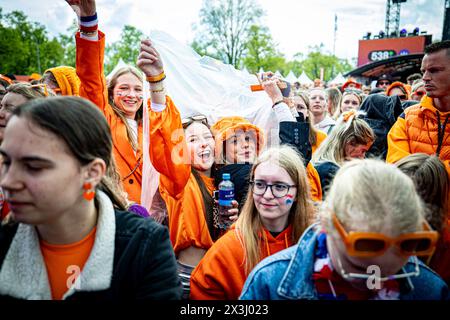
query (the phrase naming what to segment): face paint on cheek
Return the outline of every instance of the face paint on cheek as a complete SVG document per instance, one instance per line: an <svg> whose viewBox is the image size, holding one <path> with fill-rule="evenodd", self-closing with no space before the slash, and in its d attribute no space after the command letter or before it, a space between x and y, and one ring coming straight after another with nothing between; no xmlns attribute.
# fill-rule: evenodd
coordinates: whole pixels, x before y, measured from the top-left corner
<svg viewBox="0 0 450 320"><path fill-rule="evenodd" d="M291 205L293 202L293 196L291 195L286 195L287 200L286 198L285 203L287 205Z"/></svg>
<svg viewBox="0 0 450 320"><path fill-rule="evenodd" d="M120 97L126 96L125 95L123 92L119 91L115 93L117 94L116 95Z"/></svg>

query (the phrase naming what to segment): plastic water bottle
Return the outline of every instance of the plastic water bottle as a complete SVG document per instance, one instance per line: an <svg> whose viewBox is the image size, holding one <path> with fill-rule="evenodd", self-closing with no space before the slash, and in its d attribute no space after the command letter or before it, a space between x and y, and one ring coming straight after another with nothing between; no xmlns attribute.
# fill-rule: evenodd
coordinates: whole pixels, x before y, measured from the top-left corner
<svg viewBox="0 0 450 320"><path fill-rule="evenodd" d="M219 210L218 225L220 229L227 229L233 222L228 219L229 214L228 210L233 208L232 203L235 197L234 190L234 185L230 178L230 174L224 173L222 177L222 180L218 187L219 189Z"/></svg>

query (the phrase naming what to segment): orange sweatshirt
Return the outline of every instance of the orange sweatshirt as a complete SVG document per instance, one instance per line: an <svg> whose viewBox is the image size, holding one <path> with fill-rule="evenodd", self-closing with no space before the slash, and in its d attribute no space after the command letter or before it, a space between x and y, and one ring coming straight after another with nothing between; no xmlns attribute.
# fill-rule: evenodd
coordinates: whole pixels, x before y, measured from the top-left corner
<svg viewBox="0 0 450 320"><path fill-rule="evenodd" d="M141 150L142 146L142 133L143 127L141 122L138 127L138 140L139 150L135 153L127 137L126 126L121 119L117 116L108 102L108 97L106 81L104 74L103 64L104 60L105 35L99 31L99 41L92 41L81 38L78 32L76 36L76 67L77 73L81 81L80 92L80 96L86 98L98 106L105 116L111 129L113 144L113 152L119 173L123 183L123 186L128 195L129 200L139 203L141 202L142 164L143 159Z"/></svg>
<svg viewBox="0 0 450 320"><path fill-rule="evenodd" d="M245 252L237 233L237 229L232 229L216 241L197 266L192 273L190 285L190 299L197 300L237 300L240 295L246 279L248 275L245 271ZM261 260L293 245L292 240L292 227L291 225L275 238L265 228L263 231L266 237L261 237L262 246L261 249Z"/></svg>
<svg viewBox="0 0 450 320"><path fill-rule="evenodd" d="M176 256L182 250L192 246L207 250L214 244L210 235L205 217L205 210L199 186L191 171L185 138L180 115L172 100L166 96L166 108L162 112L150 111L150 157L153 165L160 174L160 193L166 204L168 212L170 237ZM211 194L214 190L213 179L201 176Z"/></svg>
<svg viewBox="0 0 450 320"><path fill-rule="evenodd" d="M323 132L319 130L316 130L316 144L312 145L312 153L314 154L316 150L320 147L321 143L327 138L327 135Z"/></svg>

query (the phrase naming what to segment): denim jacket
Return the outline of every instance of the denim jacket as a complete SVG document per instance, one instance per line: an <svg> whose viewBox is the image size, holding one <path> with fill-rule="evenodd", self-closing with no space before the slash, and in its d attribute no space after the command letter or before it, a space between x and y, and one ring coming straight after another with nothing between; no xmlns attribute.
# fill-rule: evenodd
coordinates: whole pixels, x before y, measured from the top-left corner
<svg viewBox="0 0 450 320"><path fill-rule="evenodd" d="M259 263L252 271L246 281L240 297L241 300L282 300L286 299L291 300L303 299L308 300L317 300L318 297L314 282L312 278L314 266L314 254L318 235L320 231L320 226L316 224L309 227L302 236L298 244L268 257ZM405 278L404 280L400 280L400 300L443 300L448 299L448 288L444 281L433 271L419 261L420 275L416 277ZM414 260L410 259L400 272L412 272L415 268Z"/></svg>

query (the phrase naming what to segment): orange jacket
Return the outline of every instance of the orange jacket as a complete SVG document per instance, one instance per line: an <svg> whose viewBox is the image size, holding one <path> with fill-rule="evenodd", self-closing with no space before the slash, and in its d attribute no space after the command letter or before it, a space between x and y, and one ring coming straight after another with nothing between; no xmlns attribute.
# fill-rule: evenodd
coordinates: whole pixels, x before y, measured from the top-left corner
<svg viewBox="0 0 450 320"><path fill-rule="evenodd" d="M160 174L160 193L166 204L168 212L170 237L176 255L182 250L192 246L207 250L214 244L210 235L205 217L205 211L200 189L191 171L180 114L171 99L167 96L166 109L161 112L150 111L150 157L153 165ZM211 194L214 189L213 179L201 176Z"/></svg>
<svg viewBox="0 0 450 320"><path fill-rule="evenodd" d="M316 130L316 144L312 145L312 153L314 154L316 150L320 147L321 143L327 138L327 134L319 130Z"/></svg>
<svg viewBox="0 0 450 320"><path fill-rule="evenodd" d="M311 198L314 202L321 202L322 200L322 190L321 186L320 177L317 171L311 163L308 163L306 170L308 181L310 186Z"/></svg>
<svg viewBox="0 0 450 320"><path fill-rule="evenodd" d="M237 300L240 295L246 279L248 275L245 271L245 251L235 229L232 229L216 241L191 274L190 289L190 299L197 300ZM261 249L261 257L263 259L270 255L274 254L293 245L292 240L292 226L290 226L275 238L264 228L265 237L261 237L261 240L264 244Z"/></svg>
<svg viewBox="0 0 450 320"><path fill-rule="evenodd" d="M105 41L105 37L103 33L99 31L99 41L92 41L81 38L78 32L76 36L76 67L77 73L81 81L80 92L80 96L85 97L98 106L105 116L111 129L113 144L113 152L118 170L122 180L124 189L128 194L129 200L139 203L141 202L142 164L143 159L141 150L142 144L142 122L138 127L138 140L140 148L136 151L136 156L127 136L126 126L118 116L117 116L108 102L108 97L106 81L103 68Z"/></svg>
<svg viewBox="0 0 450 320"><path fill-rule="evenodd" d="M438 146L438 125L443 126L445 119L450 116L450 112L440 113L433 104L433 99L425 96L419 104L407 108L403 114L398 119L388 134L388 150L386 162L393 163L407 156L414 153L436 154ZM442 146L440 152L439 157L445 165L447 172L450 178L450 119L449 122L443 130ZM450 227L450 212L448 212L448 224ZM438 112L440 116L440 124L438 124Z"/></svg>

